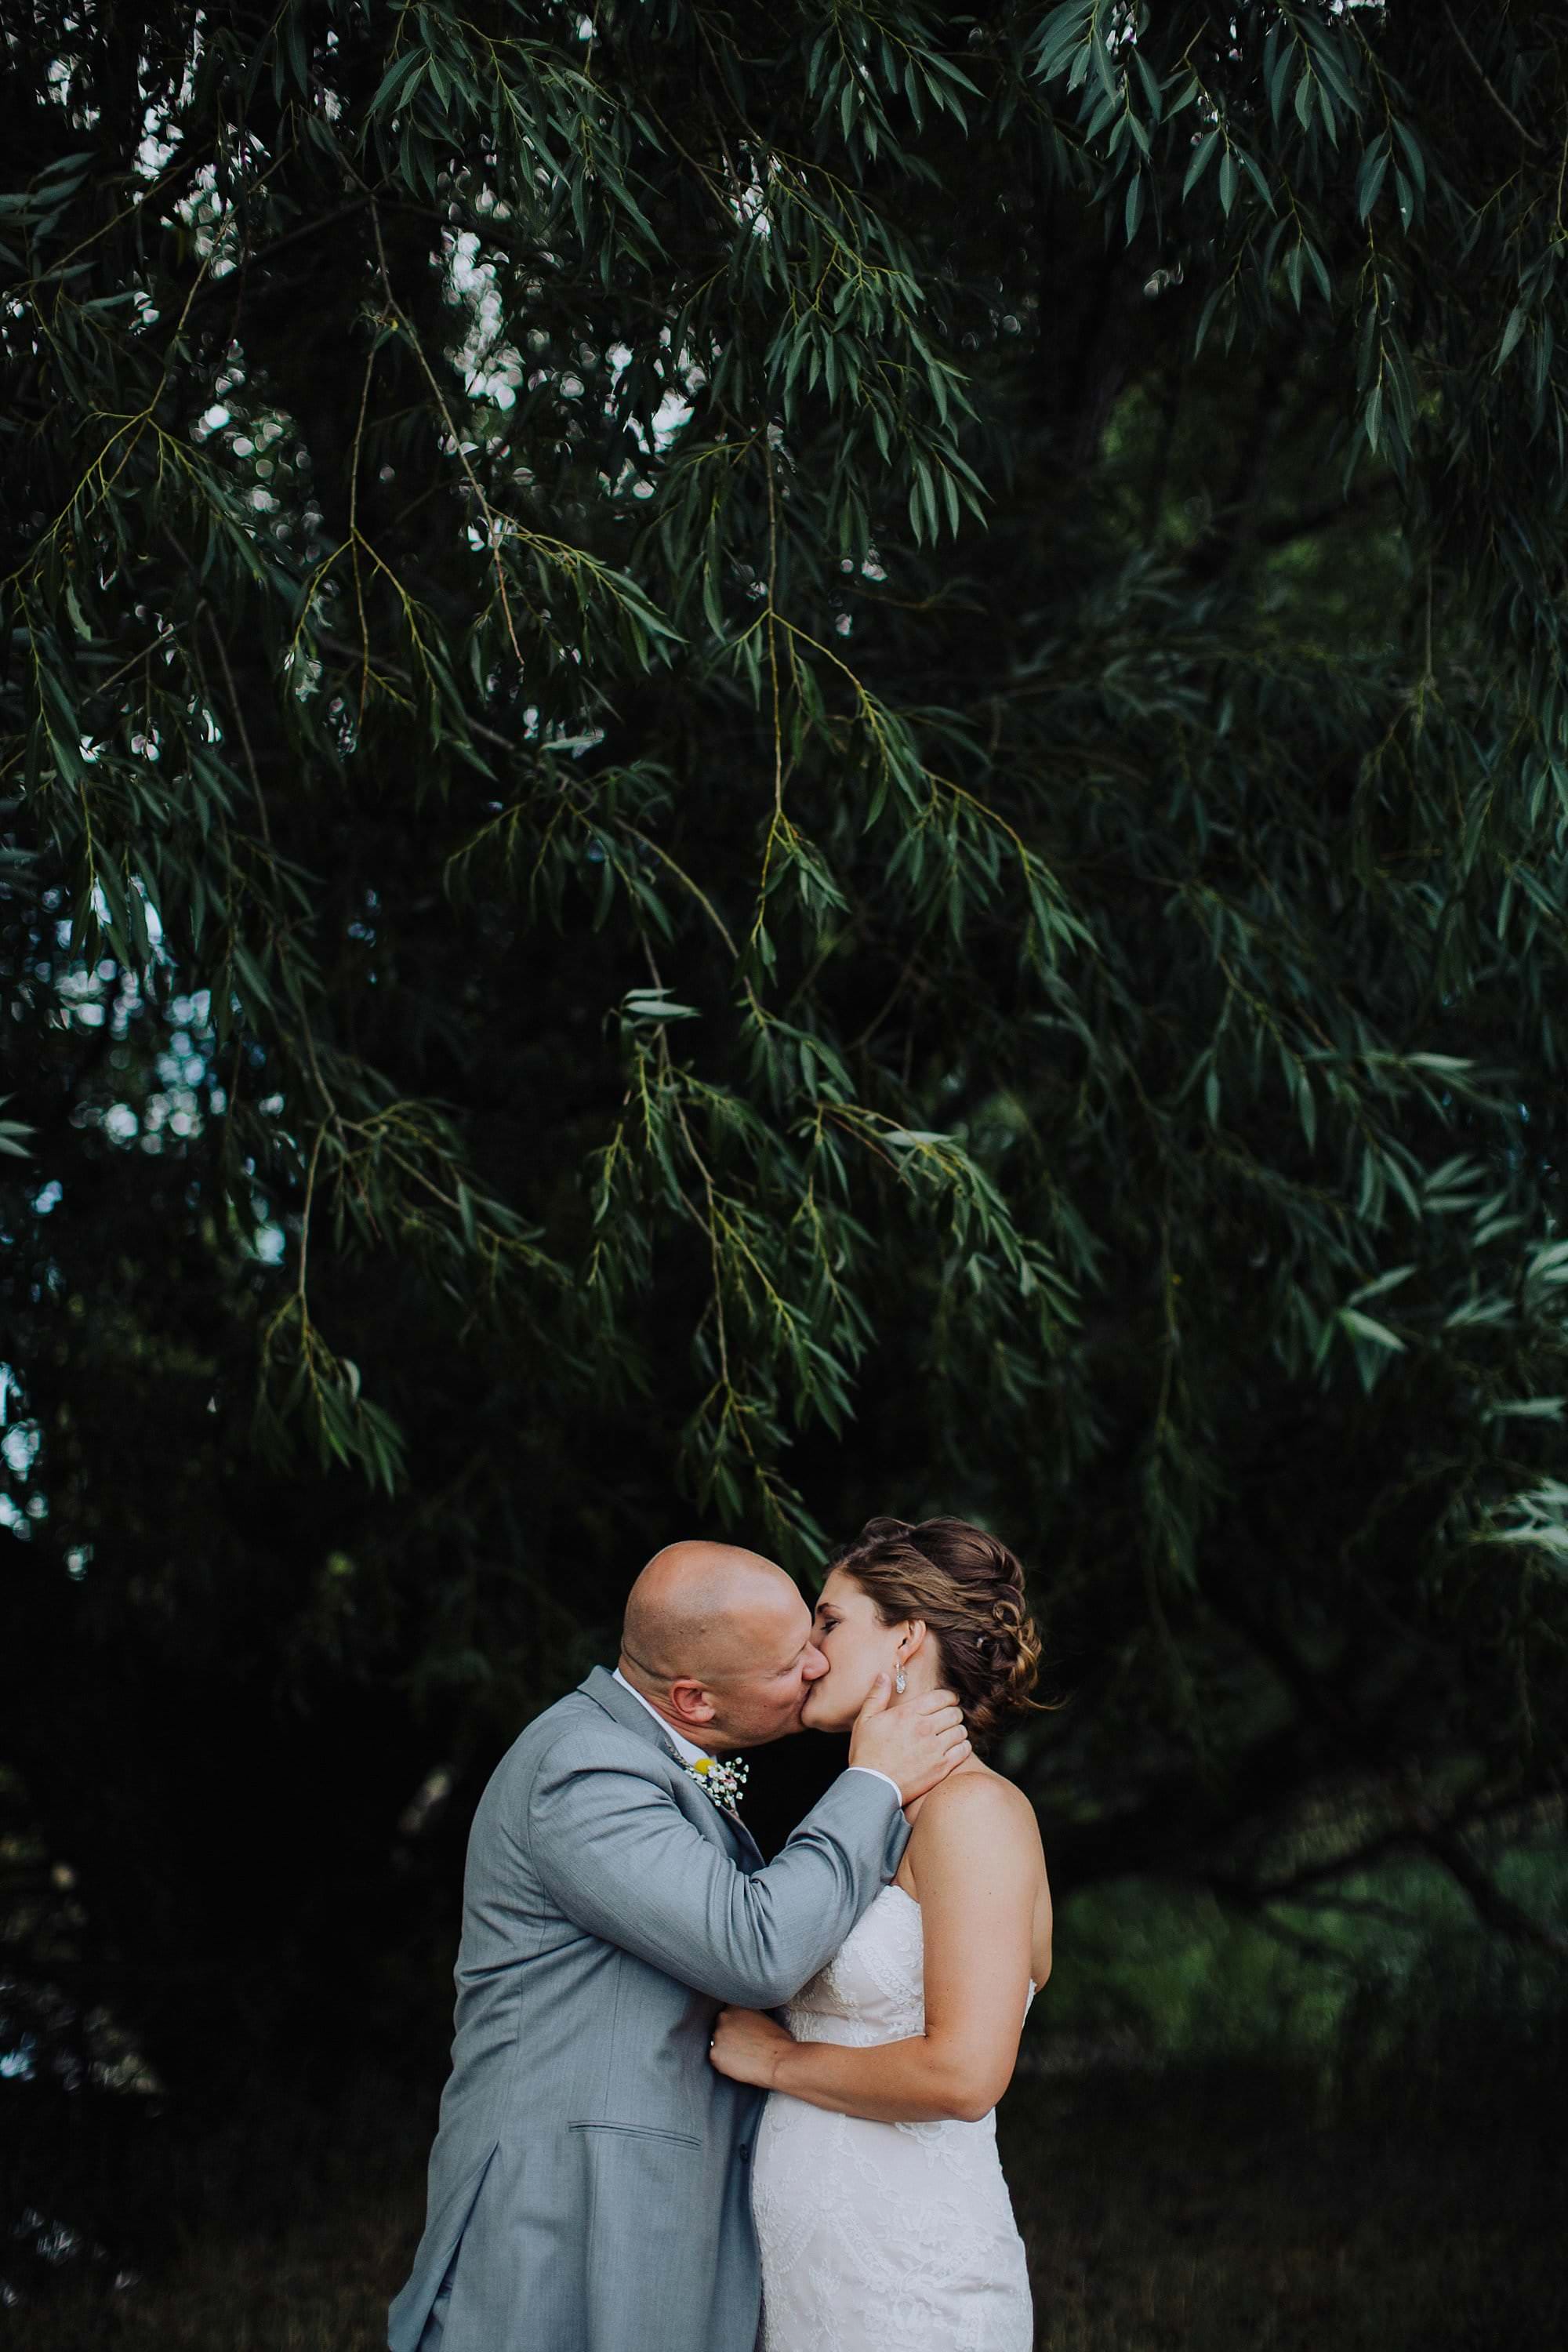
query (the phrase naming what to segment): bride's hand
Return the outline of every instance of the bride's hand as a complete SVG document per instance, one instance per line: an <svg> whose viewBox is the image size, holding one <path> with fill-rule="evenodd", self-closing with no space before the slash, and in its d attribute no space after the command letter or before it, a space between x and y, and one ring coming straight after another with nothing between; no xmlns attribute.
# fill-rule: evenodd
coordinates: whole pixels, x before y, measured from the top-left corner
<svg viewBox="0 0 1568 2352"><path fill-rule="evenodd" d="M791 2035L771 2017L763 2011L726 2007L719 2012L709 2055L716 2070L731 2080L766 2089L772 2087L779 2050L793 2046Z"/></svg>

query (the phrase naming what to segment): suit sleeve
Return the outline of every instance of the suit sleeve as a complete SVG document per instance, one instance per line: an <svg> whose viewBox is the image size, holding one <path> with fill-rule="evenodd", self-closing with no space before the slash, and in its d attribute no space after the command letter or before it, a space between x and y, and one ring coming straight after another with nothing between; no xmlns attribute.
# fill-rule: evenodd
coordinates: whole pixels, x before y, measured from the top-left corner
<svg viewBox="0 0 1568 2352"><path fill-rule="evenodd" d="M567 1918L584 1930L637 1955L673 1978L729 2005L767 2009L782 2003L831 1958L878 1891L892 1877L909 1834L894 1788L862 1771L842 1773L771 1864L748 1874L704 1836L659 1782L621 1763L595 1760L564 1744L542 1761L532 1784L528 1816L530 1855L547 1891Z"/></svg>

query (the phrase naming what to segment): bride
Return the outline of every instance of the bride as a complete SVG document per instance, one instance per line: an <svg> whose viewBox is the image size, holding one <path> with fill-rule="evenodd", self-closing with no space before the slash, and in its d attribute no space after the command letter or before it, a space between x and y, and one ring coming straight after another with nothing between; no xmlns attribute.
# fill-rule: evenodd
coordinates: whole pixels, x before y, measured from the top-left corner
<svg viewBox="0 0 1568 2352"><path fill-rule="evenodd" d="M1051 1901L1038 1829L1028 1800L973 1754L906 1811L913 1830L895 1878L873 1902L831 1962L786 2006L784 2027L763 2012L726 2008L718 2020L711 2062L725 2076L768 2091L752 2154L752 2203L763 2277L761 2352L1030 2352L1034 2324L1025 2255L995 2147L994 2105L1012 2075L1026 2008L1051 1969ZM802 1725L829 1731L849 1727L879 1671L892 1671L897 1693L913 1698L942 1685L956 1692L977 1751L1013 1709L1028 1705L1040 1646L1025 1608L1021 1566L1005 1545L963 1520L875 1518L835 1558L816 1607L814 1634L832 1670L813 1685Z"/></svg>

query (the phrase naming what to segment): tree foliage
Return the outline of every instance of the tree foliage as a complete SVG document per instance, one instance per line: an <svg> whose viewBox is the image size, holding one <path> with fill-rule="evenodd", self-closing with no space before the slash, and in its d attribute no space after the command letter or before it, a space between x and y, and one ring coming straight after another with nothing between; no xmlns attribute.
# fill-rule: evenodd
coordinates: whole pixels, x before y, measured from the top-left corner
<svg viewBox="0 0 1568 2352"><path fill-rule="evenodd" d="M174 1817L164 1942L210 1898L211 1791L173 1787L203 1737L244 1724L292 1788L268 1864L279 1887L331 1843L305 1790L331 1784L361 1839L357 1932L383 1933L394 1825L426 1761L477 1754L561 1682L679 1507L805 1567L858 1510L971 1508L1018 1538L1080 1700L1018 1754L1077 1868L1201 1867L1246 1901L1380 1838L1423 1838L1509 1922L1470 1833L1560 1787L1568 1251L1560 1200L1568 746L1563 719L1563 12L1424 13L1364 5L934 6L283 6L28 11L7 26L4 495L7 1339L25 1672L4 1686L29 1805L81 1864L101 1970L176 2043L189 2016L137 1979L124 1836ZM98 1817L107 1739L166 1707L182 1738ZM1270 1841L1352 1785L1307 1864Z"/></svg>

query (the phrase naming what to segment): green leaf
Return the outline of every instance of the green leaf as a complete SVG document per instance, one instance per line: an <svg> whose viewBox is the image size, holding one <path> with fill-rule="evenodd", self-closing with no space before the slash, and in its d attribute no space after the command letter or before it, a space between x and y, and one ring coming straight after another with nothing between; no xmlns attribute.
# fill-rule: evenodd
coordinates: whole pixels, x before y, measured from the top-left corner
<svg viewBox="0 0 1568 2352"><path fill-rule="evenodd" d="M1183 184L1182 194L1184 200L1192 191L1206 168L1218 145L1219 134L1217 128L1211 128L1199 140L1189 163Z"/></svg>
<svg viewBox="0 0 1568 2352"><path fill-rule="evenodd" d="M1357 177L1356 194L1357 217L1364 222L1373 208L1388 167L1389 151L1386 134L1380 133L1364 152Z"/></svg>
<svg viewBox="0 0 1568 2352"><path fill-rule="evenodd" d="M1355 1308L1346 1306L1339 1308L1338 1318L1342 1326L1355 1336L1394 1351L1405 1351L1405 1342L1386 1327Z"/></svg>
<svg viewBox="0 0 1568 2352"><path fill-rule="evenodd" d="M1400 1286L1417 1270L1414 1261L1387 1270L1372 1281L1352 1292L1349 1304L1355 1305L1365 1299L1384 1295Z"/></svg>
<svg viewBox="0 0 1568 2352"><path fill-rule="evenodd" d="M1219 192L1222 209L1227 216L1232 208L1238 183L1238 169L1234 150L1227 147L1221 162L1219 174Z"/></svg>
<svg viewBox="0 0 1568 2352"><path fill-rule="evenodd" d="M410 96L427 63L426 53L411 47L389 66L368 103L367 111L372 115L392 109L397 98Z"/></svg>
<svg viewBox="0 0 1568 2352"><path fill-rule="evenodd" d="M658 1022L685 1018L700 1018L698 1008L675 1001L666 990L650 988L629 991L621 999L623 1009L631 1019Z"/></svg>
<svg viewBox="0 0 1568 2352"><path fill-rule="evenodd" d="M0 1120L0 1155L26 1159L33 1156L23 1139L35 1131L31 1126L13 1120ZM13 1098L9 1096L0 1096L0 1108Z"/></svg>
<svg viewBox="0 0 1568 2352"><path fill-rule="evenodd" d="M1405 156L1415 189L1424 196L1426 189L1426 170L1424 152L1411 128L1404 122L1396 120L1393 126L1394 134L1399 141Z"/></svg>

